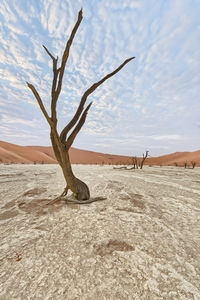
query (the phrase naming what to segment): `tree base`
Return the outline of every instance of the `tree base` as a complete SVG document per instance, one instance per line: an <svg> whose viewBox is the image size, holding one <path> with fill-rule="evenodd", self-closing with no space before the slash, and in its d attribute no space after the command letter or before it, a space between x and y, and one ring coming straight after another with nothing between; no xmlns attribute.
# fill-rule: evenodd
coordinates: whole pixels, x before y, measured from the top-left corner
<svg viewBox="0 0 200 300"><path fill-rule="evenodd" d="M53 199L46 204L47 205L52 204L60 200L61 200L61 198L67 195L68 191L68 187L66 186L62 194L54 199Z"/></svg>
<svg viewBox="0 0 200 300"><path fill-rule="evenodd" d="M87 200L81 200L66 198L62 197L64 198L59 199L65 201L68 203L75 204L88 204L93 202L106 200L108 198L102 197L97 197L91 198Z"/></svg>
<svg viewBox="0 0 200 300"><path fill-rule="evenodd" d="M73 193L71 197L66 198L68 191L68 187L66 187L61 195L50 201L45 205L49 205L52 204L58 201L64 201L68 203L75 204L88 204L93 202L106 200L108 198L102 197L98 197L90 198L85 200L81 200L77 199L77 195Z"/></svg>

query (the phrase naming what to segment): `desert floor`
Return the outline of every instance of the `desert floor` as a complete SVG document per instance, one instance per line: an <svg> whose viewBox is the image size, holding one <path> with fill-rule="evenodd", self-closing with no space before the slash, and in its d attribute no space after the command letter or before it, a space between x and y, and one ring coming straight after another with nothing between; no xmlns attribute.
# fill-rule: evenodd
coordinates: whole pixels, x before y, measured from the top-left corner
<svg viewBox="0 0 200 300"><path fill-rule="evenodd" d="M17 299L88 299L140 299L200 299L200 168L186 169L175 167L149 167L145 166L143 170L117 170L110 166L95 166L77 165L73 166L74 173L89 185L92 197L100 196L107 197L106 200L85 205L67 204L63 201L49 206L44 205L63 191L64 183L62 174L58 165L0 165L0 299L8 300Z"/></svg>

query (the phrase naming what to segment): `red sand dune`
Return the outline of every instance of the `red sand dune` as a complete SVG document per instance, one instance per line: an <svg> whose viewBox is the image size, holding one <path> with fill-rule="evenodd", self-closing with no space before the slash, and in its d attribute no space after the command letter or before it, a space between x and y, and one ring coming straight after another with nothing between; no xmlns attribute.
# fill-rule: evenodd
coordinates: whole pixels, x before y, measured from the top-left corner
<svg viewBox="0 0 200 300"><path fill-rule="evenodd" d="M0 142L0 163L53 163L51 164L57 163L53 151L52 147L38 146L20 146L1 141ZM71 148L69 152L71 162L74 164L110 164L127 163L131 161L130 158L131 157L123 156L106 154L73 148Z"/></svg>
<svg viewBox="0 0 200 300"><path fill-rule="evenodd" d="M53 151L52 147L38 146L20 146L1 141L0 142L0 163L29 163L27 164L38 163L53 164L57 163ZM132 164L132 161L131 157L125 156L106 154L73 148L71 148L69 153L70 155L70 159L73 164ZM167 155L156 157L148 158L145 162L145 164L150 165L175 165L176 162L179 166L183 166L186 161L188 165L191 165L191 161L196 161L196 166L200 166L200 150L193 152L178 152ZM142 160L138 157L138 161Z"/></svg>
<svg viewBox="0 0 200 300"><path fill-rule="evenodd" d="M196 162L196 166L200 166L200 150L197 151L191 152L177 152L170 154L158 157L153 157L148 159L148 164L151 165L174 165L183 166L185 162L189 166L191 166L191 162Z"/></svg>

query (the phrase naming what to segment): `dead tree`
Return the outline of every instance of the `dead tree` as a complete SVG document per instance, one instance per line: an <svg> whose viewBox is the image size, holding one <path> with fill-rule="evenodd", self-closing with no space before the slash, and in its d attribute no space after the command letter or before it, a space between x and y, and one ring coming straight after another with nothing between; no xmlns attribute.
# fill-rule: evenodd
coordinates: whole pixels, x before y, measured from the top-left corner
<svg viewBox="0 0 200 300"><path fill-rule="evenodd" d="M138 169L138 163L136 155L135 157L132 157L133 166L132 169Z"/></svg>
<svg viewBox="0 0 200 300"><path fill-rule="evenodd" d="M149 151L146 151L145 155L143 152L143 158L140 165L140 169L142 169L145 161L146 159L149 155L149 153L148 155Z"/></svg>
<svg viewBox="0 0 200 300"><path fill-rule="evenodd" d="M191 162L193 170L194 169L196 165L196 162L192 161Z"/></svg>
<svg viewBox="0 0 200 300"><path fill-rule="evenodd" d="M54 152L57 160L63 172L66 183L66 187L60 197L63 197L67 195L69 189L72 191L78 203L86 202L90 197L90 194L88 186L74 175L69 158L69 150L73 143L78 133L85 122L87 114L93 102L90 102L84 109L84 106L89 95L93 93L99 86L122 69L126 64L136 57L132 57L124 61L120 66L87 89L81 99L78 107L72 119L59 134L57 128L57 117L56 106L62 87L62 83L66 64L68 59L71 46L82 19L82 8L79 12L77 21L66 44L63 54L60 67L57 66L58 62L58 57L55 58L45 46L43 46L48 55L52 59L53 67L53 76L51 92L51 115L49 115L45 108L39 93L33 85L27 82L28 87L30 88L38 103L42 112L50 127L50 136Z"/></svg>

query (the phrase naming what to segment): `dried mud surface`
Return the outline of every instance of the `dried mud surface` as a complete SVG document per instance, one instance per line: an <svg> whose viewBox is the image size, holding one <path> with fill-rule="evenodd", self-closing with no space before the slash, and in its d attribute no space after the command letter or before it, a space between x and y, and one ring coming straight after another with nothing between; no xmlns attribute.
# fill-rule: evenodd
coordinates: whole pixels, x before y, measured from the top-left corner
<svg viewBox="0 0 200 300"><path fill-rule="evenodd" d="M186 169L175 167L146 167L142 170L120 170L114 169L110 166L73 166L75 174L89 185L92 197L103 196L107 200L84 205L70 204L58 202L50 206L45 204L61 193L64 187L64 180L58 165L0 165L0 299L8 300L13 299L88 299L136 299L140 300L145 299L200 299L200 168Z"/></svg>

